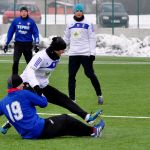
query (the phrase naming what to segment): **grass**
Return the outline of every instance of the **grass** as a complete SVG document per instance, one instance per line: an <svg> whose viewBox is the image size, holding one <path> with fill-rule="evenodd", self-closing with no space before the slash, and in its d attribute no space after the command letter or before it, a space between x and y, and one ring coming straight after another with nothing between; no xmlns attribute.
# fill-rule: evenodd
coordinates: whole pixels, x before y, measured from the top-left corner
<svg viewBox="0 0 150 150"><path fill-rule="evenodd" d="M84 72L82 66L77 75L77 85L76 89L77 103L83 108L89 112L93 111L93 112L100 108L103 109L105 116L109 115L114 116L150 116L150 108L149 110L150 102L150 91L149 93L150 85L150 58L139 58L117 57L97 57L94 66L96 74L101 84L102 89L105 102L102 106L97 105L97 98L94 90L88 78L85 77ZM41 149L45 150L49 149L54 150L59 150L63 148L63 150L80 150L84 149L89 150L95 150L99 149L104 150L148 150L150 146L149 140L150 138L150 119L142 119L120 118L110 118L104 117L105 123L106 121L106 126L101 139L97 138L97 139L89 137L61 137L52 139L44 140L22 140L16 132L14 128L11 128L6 135L0 134L0 147L5 150L10 149L14 150L19 148L20 150L33 149L39 150ZM67 80L68 76L67 71L67 65L65 62L69 61L67 57L63 57L62 62L56 69L52 74L50 80L50 84L55 87L67 94ZM5 62L2 60L12 60L12 56L0 56L0 67L1 71L0 78L0 99L6 95L6 89L7 85L6 82L11 72L11 68L12 64L9 62ZM38 112L57 113L71 113L68 111L60 107L50 104L47 108L43 109L38 108ZM26 64L21 62L20 67L20 74L24 68ZM0 122L1 126L6 120L5 117L1 117ZM76 118L81 119L77 115ZM47 117L46 115L41 117Z"/></svg>

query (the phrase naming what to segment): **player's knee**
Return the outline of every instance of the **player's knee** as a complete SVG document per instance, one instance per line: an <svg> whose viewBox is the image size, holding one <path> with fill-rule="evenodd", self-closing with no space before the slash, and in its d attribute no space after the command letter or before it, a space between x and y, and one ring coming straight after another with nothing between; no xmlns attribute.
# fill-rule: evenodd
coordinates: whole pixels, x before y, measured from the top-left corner
<svg viewBox="0 0 150 150"><path fill-rule="evenodd" d="M66 121L69 120L70 116L66 114L62 114L62 116Z"/></svg>
<svg viewBox="0 0 150 150"><path fill-rule="evenodd" d="M16 65L20 64L19 63L19 61L18 60L14 60L13 64L14 63Z"/></svg>

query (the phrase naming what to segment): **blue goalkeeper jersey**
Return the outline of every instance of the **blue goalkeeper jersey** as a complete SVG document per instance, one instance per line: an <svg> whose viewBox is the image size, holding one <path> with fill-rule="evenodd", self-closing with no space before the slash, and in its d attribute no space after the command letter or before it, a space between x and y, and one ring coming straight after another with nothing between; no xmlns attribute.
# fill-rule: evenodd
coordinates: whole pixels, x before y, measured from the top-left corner
<svg viewBox="0 0 150 150"><path fill-rule="evenodd" d="M42 108L47 106L48 103L46 98L45 97L41 97L27 90L20 90L16 89L8 93L8 95L0 101L0 115L5 115L9 121L15 128L20 135L25 139L35 139L39 137L44 129L45 121L43 118L40 118L36 111L35 105L36 106L38 106Z"/></svg>
<svg viewBox="0 0 150 150"><path fill-rule="evenodd" d="M10 42L15 32L15 41L18 42L33 42L33 40L32 36L34 37L34 41L35 45L37 43L38 45L39 41L39 32L37 27L34 21L34 20L29 17L27 19L23 19L21 17L15 18L11 24L8 31L6 44L8 45Z"/></svg>

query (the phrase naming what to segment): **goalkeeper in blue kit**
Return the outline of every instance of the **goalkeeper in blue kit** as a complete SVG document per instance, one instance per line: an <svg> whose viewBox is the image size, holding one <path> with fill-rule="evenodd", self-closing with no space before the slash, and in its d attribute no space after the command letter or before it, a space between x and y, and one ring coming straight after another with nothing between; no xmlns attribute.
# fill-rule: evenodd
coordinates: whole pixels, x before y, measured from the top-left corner
<svg viewBox="0 0 150 150"><path fill-rule="evenodd" d="M27 88L28 84L38 96L44 95L49 103L55 104L62 107L67 109L73 113L78 115L88 123L94 122L96 118L100 115L102 111L100 110L93 114L90 114L85 111L78 105L71 100L68 96L61 92L57 89L49 85L49 78L51 74L51 72L55 70L56 67L60 60L61 54L65 53L64 52L64 49L66 49L66 44L64 40L60 37L54 37L49 47L45 50L38 52L31 60L21 75L21 77ZM9 127L8 122L7 124L3 126L4 127L0 129L2 133L6 133Z"/></svg>
<svg viewBox="0 0 150 150"><path fill-rule="evenodd" d="M38 52L39 50L39 32L36 24L34 20L31 18L29 16L28 8L26 7L21 7L20 10L20 17L15 18L12 22L9 28L5 45L3 50L4 50L5 53L7 53L10 41L12 40L14 34L15 34L14 41L15 41L14 44L13 63L12 68L12 74L18 74L19 70L19 62L22 55L23 54L27 64L28 64L32 57L32 49L34 44L34 48L35 52Z"/></svg>
<svg viewBox="0 0 150 150"><path fill-rule="evenodd" d="M37 113L36 110L36 106L38 106L42 108L46 107L48 103L46 98L42 96L40 96L28 90L23 90L23 86L24 86L22 78L18 75L12 75L8 80L8 95L5 97L0 101L0 116L5 115L6 117L23 139L44 139L67 135L76 136L89 136L98 137L100 136L105 125L104 121L102 119L97 125L93 126L89 126L74 118L70 116L65 114L51 117L45 119L40 117Z"/></svg>

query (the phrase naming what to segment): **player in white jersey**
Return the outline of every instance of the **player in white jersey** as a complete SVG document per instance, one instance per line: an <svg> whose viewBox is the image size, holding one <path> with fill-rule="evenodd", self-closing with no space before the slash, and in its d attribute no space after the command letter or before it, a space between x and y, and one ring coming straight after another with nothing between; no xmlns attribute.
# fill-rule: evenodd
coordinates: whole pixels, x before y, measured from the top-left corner
<svg viewBox="0 0 150 150"><path fill-rule="evenodd" d="M70 43L70 48L68 52L69 54L69 77L68 81L69 95L70 99L74 100L75 102L75 94L76 80L75 78L81 64L83 66L85 75L90 79L93 86L95 90L98 97L98 104L103 104L103 99L100 84L94 72L93 63L93 62L95 59L95 53L96 41L95 37L94 28L92 24L88 21L85 18L83 12L84 12L84 8L83 4L79 3L74 6L74 16L72 20L68 24L65 31L64 38L65 42L69 45Z"/></svg>
<svg viewBox="0 0 150 150"><path fill-rule="evenodd" d="M49 85L49 80L50 74L56 67L60 59L61 54L64 53L64 49L66 49L66 44L64 40L60 37L54 37L50 46L45 50L38 52L31 60L21 75L21 79L22 78L24 83L29 83L29 84L34 90L37 94L41 96L42 94L46 97L48 102L61 106L67 109L76 114L82 118L88 123L90 123L94 121L101 113L102 111L100 110L93 114L92 115L88 113L81 108L75 103L66 95L55 88ZM1 130L2 134L3 132L4 134L7 129L6 130L2 130L6 127L8 127L8 125L6 123Z"/></svg>

